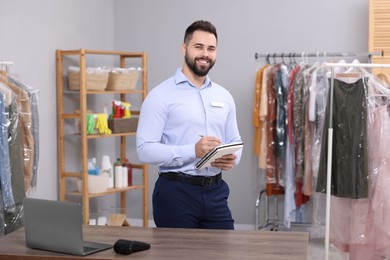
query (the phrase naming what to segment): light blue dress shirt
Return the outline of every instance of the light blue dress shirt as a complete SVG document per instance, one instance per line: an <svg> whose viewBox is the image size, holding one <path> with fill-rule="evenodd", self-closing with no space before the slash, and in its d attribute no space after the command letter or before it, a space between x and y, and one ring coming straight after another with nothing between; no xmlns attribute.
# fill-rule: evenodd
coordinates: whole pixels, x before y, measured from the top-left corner
<svg viewBox="0 0 390 260"><path fill-rule="evenodd" d="M221 139L222 144L241 141L236 118L236 107L232 96L225 88L213 82L207 77L200 89L191 83L179 68L173 76L160 84L150 91L142 105L137 132L137 151L140 161L144 163L158 165L161 172L174 171L192 175L213 176L219 173L221 169L210 167L199 170L195 169L195 163L201 159L195 156L195 145L199 140L201 135L214 136ZM236 153L237 157L236 164L240 161L241 151Z"/></svg>

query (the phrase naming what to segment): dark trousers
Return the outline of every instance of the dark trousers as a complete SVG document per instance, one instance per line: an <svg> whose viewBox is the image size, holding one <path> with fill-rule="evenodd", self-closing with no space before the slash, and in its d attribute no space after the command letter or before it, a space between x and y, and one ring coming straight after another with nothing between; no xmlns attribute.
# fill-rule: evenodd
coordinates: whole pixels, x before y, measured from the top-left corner
<svg viewBox="0 0 390 260"><path fill-rule="evenodd" d="M153 194L153 214L156 227L194 228L215 229L234 229L234 223L227 201L229 194L229 189L227 184L222 180L209 186L204 186L172 180L160 176L156 182Z"/></svg>

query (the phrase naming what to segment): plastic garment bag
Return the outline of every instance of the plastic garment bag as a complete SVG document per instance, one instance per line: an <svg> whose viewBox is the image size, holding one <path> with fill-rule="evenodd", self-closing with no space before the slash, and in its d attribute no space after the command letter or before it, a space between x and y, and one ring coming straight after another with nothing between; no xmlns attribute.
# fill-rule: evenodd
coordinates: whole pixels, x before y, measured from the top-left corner
<svg viewBox="0 0 390 260"><path fill-rule="evenodd" d="M14 201L11 183L11 171L9 153L9 146L8 142L9 128L11 122L9 119L9 114L6 108L6 104L5 95L0 92L0 166L1 164L0 170L0 174L1 190L3 202L3 209L8 208L14 206Z"/></svg>
<svg viewBox="0 0 390 260"><path fill-rule="evenodd" d="M349 252L350 259L363 260L368 260L383 259L387 251L390 247L390 227L388 224L390 221L390 203L389 199L390 195L390 151L388 148L390 144L390 135L388 134L390 130L390 96L389 91L385 88L372 75L363 79L364 87L367 90L365 98L367 110L367 144L368 174L367 178L368 188L368 192L367 197L361 198L331 197L330 238L333 245L342 251Z"/></svg>
<svg viewBox="0 0 390 260"><path fill-rule="evenodd" d="M332 117L333 123L332 175L331 194L340 197L351 198L355 199L360 198L366 198L368 195L368 169L367 146L367 112L366 95L367 91L362 78L357 81L352 83L348 83L334 78L333 113ZM327 156L328 152L327 148L328 136L324 134L322 137L322 142L317 187L317 191L322 192L326 191L327 173ZM330 95L329 95L323 132L326 132L329 127Z"/></svg>
<svg viewBox="0 0 390 260"><path fill-rule="evenodd" d="M22 202L30 188L36 184L36 163L33 167L33 163L38 161L33 156L38 144L34 145L33 132L37 133L37 128L33 128L32 119L32 111L39 112L31 108L36 102L36 98L31 102L30 96L26 90L12 83L9 79L8 75L2 74L0 80L1 87L1 92L3 99L0 124L2 137L0 170L1 174L1 194L2 202L0 210L0 218L1 235L9 233L23 226L23 209ZM34 179L34 168L35 170L35 182ZM35 121L37 127L37 121Z"/></svg>
<svg viewBox="0 0 390 260"><path fill-rule="evenodd" d="M10 75L9 78L9 82L15 85L28 93L31 114L26 116L31 116L31 124L30 128L29 128L34 140L33 145L33 149L32 174L31 182L26 184L25 188L27 193L31 188L34 188L37 183L37 176L39 157L39 125L38 102L38 90L34 89L23 82L21 80L17 79Z"/></svg>

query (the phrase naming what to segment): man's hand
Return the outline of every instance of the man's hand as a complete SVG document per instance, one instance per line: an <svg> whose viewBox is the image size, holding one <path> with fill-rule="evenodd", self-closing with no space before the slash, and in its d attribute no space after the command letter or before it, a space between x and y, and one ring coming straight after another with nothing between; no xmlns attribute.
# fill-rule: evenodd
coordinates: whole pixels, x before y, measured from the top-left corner
<svg viewBox="0 0 390 260"><path fill-rule="evenodd" d="M211 136L203 136L195 145L195 151L196 155L198 158L202 158L205 155L215 147L221 144L221 140L219 138Z"/></svg>
<svg viewBox="0 0 390 260"><path fill-rule="evenodd" d="M222 157L217 159L213 162L212 161L211 166L218 168L219 168L222 170L229 170L234 167L235 161L237 157L235 154L227 154Z"/></svg>

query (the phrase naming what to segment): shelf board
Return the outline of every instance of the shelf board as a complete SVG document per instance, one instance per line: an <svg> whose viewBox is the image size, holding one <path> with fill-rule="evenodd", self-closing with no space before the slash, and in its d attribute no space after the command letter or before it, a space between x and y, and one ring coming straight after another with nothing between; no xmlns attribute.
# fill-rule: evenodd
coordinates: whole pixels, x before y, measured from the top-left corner
<svg viewBox="0 0 390 260"><path fill-rule="evenodd" d="M81 114L79 113L63 113L62 115L62 119L79 119L81 116ZM133 110L132 109L131 114L135 116L139 116L140 112L139 110Z"/></svg>
<svg viewBox="0 0 390 260"><path fill-rule="evenodd" d="M87 90L86 92L87 96L89 94L93 95L98 94L143 94L144 92L143 90L135 89L131 90L122 90L118 91L114 90L109 90L99 91ZM66 94L80 94L80 91L72 90L64 90L63 93Z"/></svg>
<svg viewBox="0 0 390 260"><path fill-rule="evenodd" d="M63 172L62 175L62 177L70 177L81 178L81 172Z"/></svg>
<svg viewBox="0 0 390 260"><path fill-rule="evenodd" d="M62 118L65 119L76 119L80 118L80 114L78 113L73 113L69 114L62 114Z"/></svg>
<svg viewBox="0 0 390 260"><path fill-rule="evenodd" d="M61 176L64 177L68 177L81 178L82 176L81 172L63 172ZM133 169L144 170L145 166L145 164L142 164L132 163L132 167Z"/></svg>
<svg viewBox="0 0 390 260"><path fill-rule="evenodd" d="M116 51L96 50L79 49L77 50L59 50L60 55L81 55L82 51L83 52L86 54L96 54L101 55L99 54L106 55L117 55L128 58L142 58L146 55L142 52L130 52Z"/></svg>
<svg viewBox="0 0 390 260"><path fill-rule="evenodd" d="M115 137L132 136L136 135L136 132L127 132L125 133L113 133L109 135L97 134L86 135L86 138L89 139L93 139L106 138ZM81 134L79 133L72 133L68 134L65 134L64 137L81 137Z"/></svg>
<svg viewBox="0 0 390 260"><path fill-rule="evenodd" d="M87 139L106 138L104 137L116 137L127 136L131 136L136 135L136 132L127 132L125 133L113 133L109 135L98 135L100 134L92 135L87 135Z"/></svg>
<svg viewBox="0 0 390 260"><path fill-rule="evenodd" d="M132 190L144 189L146 187L143 185L132 185L134 186L130 186L123 188L111 188L106 191L107 192L95 193L89 193L88 196L89 198L98 197L106 195L115 193L124 192ZM69 192L68 195L75 195L80 196L83 194L80 192Z"/></svg>

